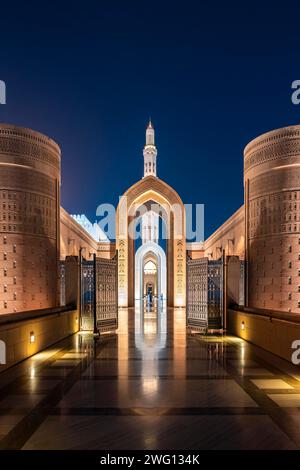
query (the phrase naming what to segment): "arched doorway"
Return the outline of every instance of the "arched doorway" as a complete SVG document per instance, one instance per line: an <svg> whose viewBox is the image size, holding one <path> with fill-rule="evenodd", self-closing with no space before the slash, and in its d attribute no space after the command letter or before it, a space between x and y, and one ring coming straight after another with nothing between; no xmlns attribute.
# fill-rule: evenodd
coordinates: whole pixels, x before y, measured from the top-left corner
<svg viewBox="0 0 300 470"><path fill-rule="evenodd" d="M135 300L143 300L147 294L147 283L152 285L153 294L157 299L166 300L167 296L167 266L166 255L162 247L155 242L149 241L139 247L135 254Z"/></svg>
<svg viewBox="0 0 300 470"><path fill-rule="evenodd" d="M134 306L135 288L135 261L134 257L135 253L135 241L131 231L134 222L140 215L138 212L140 207L145 205L150 202L156 204L162 212L162 216L165 220L167 231L166 249L167 281L167 298L169 306L180 307L184 307L186 303L186 242L185 209L181 199L174 189L161 180L154 176L150 175L142 179L127 190L120 200L117 211L116 230L116 245L118 252L118 296L119 306L124 307L129 307Z"/></svg>

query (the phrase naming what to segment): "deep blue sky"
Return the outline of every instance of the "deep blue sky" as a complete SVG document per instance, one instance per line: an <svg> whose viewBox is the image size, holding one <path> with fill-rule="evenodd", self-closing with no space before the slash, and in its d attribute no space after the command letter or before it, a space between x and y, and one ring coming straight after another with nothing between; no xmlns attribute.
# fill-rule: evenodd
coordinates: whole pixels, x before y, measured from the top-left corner
<svg viewBox="0 0 300 470"><path fill-rule="evenodd" d="M186 1L127 1L88 2L24 2L2 3L0 14L0 78L7 84L7 105L0 107L0 122L13 123L33 128L47 134L58 142L62 149L62 205L71 213L85 213L94 221L96 206L102 202L117 203L119 195L143 175L142 153L145 127L150 114L155 127L158 150L158 174L178 191L185 203L205 203L205 231L207 236L243 203L242 158L243 148L247 142L261 133L277 127L300 123L300 107L291 103L291 82L300 78L300 4L256 2L243 3Z"/></svg>

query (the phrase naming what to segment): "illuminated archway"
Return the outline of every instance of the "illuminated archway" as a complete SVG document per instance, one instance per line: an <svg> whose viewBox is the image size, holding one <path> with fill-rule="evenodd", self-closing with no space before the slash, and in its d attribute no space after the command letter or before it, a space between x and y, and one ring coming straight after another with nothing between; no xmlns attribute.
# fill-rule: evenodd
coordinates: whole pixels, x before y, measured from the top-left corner
<svg viewBox="0 0 300 470"><path fill-rule="evenodd" d="M143 287L142 276L145 263L149 262L153 262L152 259L152 255L157 262L157 295L159 299L162 295L164 301L167 297L167 275L166 270L166 255L163 249L156 243L150 241L140 246L135 255L135 300L142 300L143 295L142 294ZM147 256L151 254L151 257Z"/></svg>
<svg viewBox="0 0 300 470"><path fill-rule="evenodd" d="M181 199L174 189L161 180L154 176L147 176L135 184L127 190L120 200L117 211L116 230L116 245L118 252L118 296L119 306L124 307L134 306L135 267L134 252L134 240L129 234L129 227L136 218L138 208L151 201L163 208L167 231L167 297L169 306L181 307L185 306L186 300L186 234L185 209Z"/></svg>

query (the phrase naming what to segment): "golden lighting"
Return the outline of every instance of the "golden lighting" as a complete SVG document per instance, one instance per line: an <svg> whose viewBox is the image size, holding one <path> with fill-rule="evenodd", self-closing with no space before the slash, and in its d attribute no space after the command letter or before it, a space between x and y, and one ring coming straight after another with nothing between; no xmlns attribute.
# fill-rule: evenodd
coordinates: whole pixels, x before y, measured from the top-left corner
<svg viewBox="0 0 300 470"><path fill-rule="evenodd" d="M32 361L33 359L34 363L38 362L42 362L48 359L59 351L59 349L50 349L48 350L39 352L33 356L32 357Z"/></svg>
<svg viewBox="0 0 300 470"><path fill-rule="evenodd" d="M243 320L241 323L241 329L244 330L245 328L245 323Z"/></svg>
<svg viewBox="0 0 300 470"><path fill-rule="evenodd" d="M146 395L156 393L158 390L158 378L156 377L144 377L142 383L143 391Z"/></svg>
<svg viewBox="0 0 300 470"><path fill-rule="evenodd" d="M31 344L35 342L35 337L34 332L30 332L30 342Z"/></svg>
<svg viewBox="0 0 300 470"><path fill-rule="evenodd" d="M92 332L90 331L79 331L77 334L77 335L82 336L92 336Z"/></svg>
<svg viewBox="0 0 300 470"><path fill-rule="evenodd" d="M157 268L154 262L150 260L145 264L144 269L144 273L147 274L156 274L157 270Z"/></svg>
<svg viewBox="0 0 300 470"><path fill-rule="evenodd" d="M242 345L240 351L240 357L243 362L245 359L245 349L244 345Z"/></svg>
<svg viewBox="0 0 300 470"><path fill-rule="evenodd" d="M173 340L174 368L173 372L176 378L185 378L186 374L186 309L179 309L174 309L173 320Z"/></svg>
<svg viewBox="0 0 300 470"><path fill-rule="evenodd" d="M30 378L33 379L35 378L35 367L33 366L31 366L30 373Z"/></svg>
<svg viewBox="0 0 300 470"><path fill-rule="evenodd" d="M241 338L229 335L227 336L226 337L226 342L231 343L235 343L240 344L244 343L244 340ZM222 340L223 342L223 339Z"/></svg>
<svg viewBox="0 0 300 470"><path fill-rule="evenodd" d="M157 332L157 322L155 321L146 319L144 322L144 333L145 335L149 335L156 334Z"/></svg>

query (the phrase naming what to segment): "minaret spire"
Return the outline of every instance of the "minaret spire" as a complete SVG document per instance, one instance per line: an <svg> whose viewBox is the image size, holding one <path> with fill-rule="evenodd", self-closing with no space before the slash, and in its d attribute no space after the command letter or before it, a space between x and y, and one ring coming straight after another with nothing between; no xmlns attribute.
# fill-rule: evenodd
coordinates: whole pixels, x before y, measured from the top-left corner
<svg viewBox="0 0 300 470"><path fill-rule="evenodd" d="M150 116L146 131L146 143L143 151L144 161L144 177L151 175L156 177L156 164L157 150L155 144L155 133L153 125Z"/></svg>

